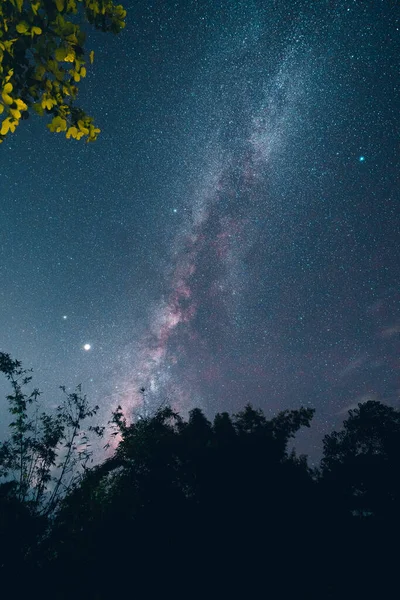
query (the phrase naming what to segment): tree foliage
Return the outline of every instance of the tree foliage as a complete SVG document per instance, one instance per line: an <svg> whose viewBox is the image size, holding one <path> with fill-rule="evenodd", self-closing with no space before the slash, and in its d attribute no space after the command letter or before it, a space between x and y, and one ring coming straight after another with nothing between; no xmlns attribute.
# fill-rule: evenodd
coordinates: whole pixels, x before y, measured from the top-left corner
<svg viewBox="0 0 400 600"><path fill-rule="evenodd" d="M135 585L136 592L161 593L176 564L184 574L186 582L196 577L195 568L207 557L211 564L217 560L223 565L242 557L240 568L246 568L256 556L255 535L259 543L266 535L271 542L268 554L270 563L280 568L279 552L288 538L289 531L302 533L313 505L309 493L314 484L306 463L288 452L287 441L302 426L309 426L313 414L312 410L285 411L277 420L267 420L262 412L248 405L236 415L217 414L211 423L199 408L192 410L186 420L168 407L161 408L152 416L140 418L127 427L118 409L116 422L120 424L121 441L113 457L87 473L82 481L66 496L54 526L51 555L56 556L51 568L59 568L57 578L65 578L64 564L71 570L71 556L74 565L85 563L89 573L94 567L104 572L125 572L133 564L141 576ZM93 594L92 581L82 578L82 593ZM103 580L98 594L104 598L113 590ZM152 578L152 569L157 570L157 578ZM248 555L243 558L243 547Z"/></svg>
<svg viewBox="0 0 400 600"><path fill-rule="evenodd" d="M125 25L126 12L122 6L114 4L112 0L1 0L0 5L0 88L1 92L0 107L0 144L9 133L13 133L21 120L27 118L32 110L41 116L48 115L53 118L48 125L51 132L64 132L67 138L79 139L84 138L89 142L95 140L100 131L95 125L93 119L74 103L78 94L78 83L86 76L87 56L92 64L95 52L85 50L86 35L79 21L85 20L101 31L119 33Z"/></svg>
<svg viewBox="0 0 400 600"><path fill-rule="evenodd" d="M338 504L342 505L344 510L350 511L355 515L382 518L391 514L393 519L398 512L398 505L400 501L400 480L392 475L399 469L400 453L400 411L376 401L368 401L349 411L349 415L343 425L343 430L324 436L324 456L321 464L324 481L327 486L334 489Z"/></svg>
<svg viewBox="0 0 400 600"><path fill-rule="evenodd" d="M19 582L13 597L24 598L33 594L32 582L47 581L39 591L42 598L105 600L116 593L124 597L142 596L247 597L262 595L268 597L343 600L392 597L397 584L397 559L392 540L399 536L400 411L377 402L368 402L349 412L342 429L326 436L320 472L309 468L306 456L298 456L288 445L301 427L309 427L314 413L313 409L284 410L271 419L248 403L238 414L219 413L211 420L197 407L185 419L166 405L150 415L148 410L129 425L119 407L110 419L119 442L112 456L97 465L88 465L88 449L82 453L79 442L80 422L94 413L79 392L65 395L64 402L55 415L38 414L38 391L25 392L31 380L18 361L0 353L0 368L13 387L8 402L13 417L10 440L1 444L0 461L4 482L0 487L0 575L17 578L22 569L31 574ZM69 475L74 466L81 467L79 477Z"/></svg>
<svg viewBox="0 0 400 600"><path fill-rule="evenodd" d="M95 415L99 407L91 408L79 386L75 392L69 393L62 387L64 398L52 415L41 410L38 400L40 393L38 389L33 389L29 394L26 390L32 378L18 360L13 360L8 354L0 353L0 370L11 384L12 391L7 397L12 420L10 424L11 435L9 439L0 443L0 476L6 484L13 484L7 488L19 502L25 504L35 514L49 515L57 509L60 500L79 477L79 473L86 469L93 454L90 449L89 431L101 436L102 429L91 425L86 433L80 429L85 420Z"/></svg>

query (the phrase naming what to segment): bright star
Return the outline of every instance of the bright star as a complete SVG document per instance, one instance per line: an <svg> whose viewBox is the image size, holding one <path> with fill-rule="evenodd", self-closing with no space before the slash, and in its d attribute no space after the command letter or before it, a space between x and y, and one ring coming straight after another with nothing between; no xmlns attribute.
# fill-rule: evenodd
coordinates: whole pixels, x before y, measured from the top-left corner
<svg viewBox="0 0 400 600"><path fill-rule="evenodd" d="M174 213L177 213L177 209L175 207L173 210Z"/></svg>
<svg viewBox="0 0 400 600"><path fill-rule="evenodd" d="M66 320L67 319L67 315L63 315L63 320Z"/></svg>
<svg viewBox="0 0 400 600"><path fill-rule="evenodd" d="M365 160L365 156L360 156L359 159L360 162L364 162Z"/></svg>
<svg viewBox="0 0 400 600"><path fill-rule="evenodd" d="M83 348L85 351L89 351L91 349L91 345L87 343L88 344L84 344Z"/></svg>

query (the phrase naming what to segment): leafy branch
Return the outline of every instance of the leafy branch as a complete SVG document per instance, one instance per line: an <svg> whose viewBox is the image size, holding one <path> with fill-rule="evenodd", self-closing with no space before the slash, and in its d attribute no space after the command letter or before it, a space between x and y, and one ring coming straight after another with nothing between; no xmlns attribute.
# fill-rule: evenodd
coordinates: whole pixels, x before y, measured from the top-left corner
<svg viewBox="0 0 400 600"><path fill-rule="evenodd" d="M100 130L96 127L92 118L74 104L78 93L77 84L86 76L87 58L93 64L94 52L85 50L86 35L77 21L79 16L101 31L117 34L124 28L126 12L122 6L114 4L111 0L3 0L0 4L0 116L0 144L9 133L13 133L21 120L28 119L31 109L41 116L51 115L52 119L48 126L51 132L64 132L67 138L79 139L84 138L89 142L96 140Z"/></svg>

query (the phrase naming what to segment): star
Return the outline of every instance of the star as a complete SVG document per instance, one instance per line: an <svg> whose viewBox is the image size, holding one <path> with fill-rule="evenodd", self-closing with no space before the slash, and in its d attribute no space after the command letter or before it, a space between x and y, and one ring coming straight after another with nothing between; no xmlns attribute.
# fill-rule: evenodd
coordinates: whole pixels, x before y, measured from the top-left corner
<svg viewBox="0 0 400 600"><path fill-rule="evenodd" d="M364 162L365 160L365 155L364 157L363 155L359 157L359 162Z"/></svg>
<svg viewBox="0 0 400 600"><path fill-rule="evenodd" d="M91 345L89 343L85 343L87 344L84 344L83 348L85 351L89 351L91 349Z"/></svg>

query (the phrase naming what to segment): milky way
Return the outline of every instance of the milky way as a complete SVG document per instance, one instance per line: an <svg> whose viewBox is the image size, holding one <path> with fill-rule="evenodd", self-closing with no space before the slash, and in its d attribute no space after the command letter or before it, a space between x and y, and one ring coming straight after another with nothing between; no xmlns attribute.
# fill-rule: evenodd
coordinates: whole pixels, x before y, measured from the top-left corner
<svg viewBox="0 0 400 600"><path fill-rule="evenodd" d="M150 312L148 330L130 352L127 378L115 396L129 415L133 409L142 409L144 387L147 400L154 408L167 401L181 412L195 405L207 405L202 390L204 381L208 385L226 376L224 352L216 357L215 349L227 343L246 308L243 299L243 290L252 284L244 264L257 239L262 238L262 243L269 244L279 207L268 189L274 169L274 158L282 152L296 125L299 100L305 92L307 67L298 58L306 48L288 49L275 72L259 81L260 101L254 107L244 81L243 52L233 47L226 70L219 80L220 89L227 88L233 93L222 99L223 106L218 112L229 116L219 120L217 132L212 135L205 150L205 166L198 176L195 189L181 202L185 215L184 222L173 243L174 250L165 274L167 293ZM231 115L233 103L241 104L242 98L235 97L235 85L239 90L236 96L245 96L242 113L236 109L235 123ZM210 68L220 70L222 66L213 57ZM206 82L214 77L214 73L202 72ZM234 145L226 128L234 129ZM251 55L248 70L252 69Z"/></svg>

